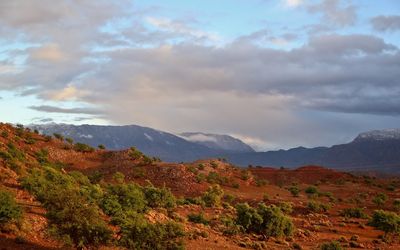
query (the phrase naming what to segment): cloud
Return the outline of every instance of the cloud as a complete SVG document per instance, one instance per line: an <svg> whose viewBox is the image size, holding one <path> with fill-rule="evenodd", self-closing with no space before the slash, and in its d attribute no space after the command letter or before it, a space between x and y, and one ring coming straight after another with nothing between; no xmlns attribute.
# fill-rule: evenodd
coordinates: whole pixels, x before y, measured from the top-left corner
<svg viewBox="0 0 400 250"><path fill-rule="evenodd" d="M308 11L311 13L321 13L325 21L342 27L354 24L357 20L356 7L350 4L346 6L342 6L340 0L324 0L320 3L316 4L312 4L308 6Z"/></svg>
<svg viewBox="0 0 400 250"><path fill-rule="evenodd" d="M52 113L56 113L75 114L86 114L95 115L102 114L102 112L100 110L91 108L62 108L53 106L43 105L41 106L31 106L29 107L30 109L42 112Z"/></svg>
<svg viewBox="0 0 400 250"><path fill-rule="evenodd" d="M77 87L69 85L70 86L67 86L61 90L56 91L52 91L46 94L48 95L50 99L57 101L75 100L89 94L87 91L81 91L77 89Z"/></svg>
<svg viewBox="0 0 400 250"><path fill-rule="evenodd" d="M187 140L195 142L217 142L217 139L215 137L206 135L207 134L197 133L199 134L185 135L186 136L179 135L181 136Z"/></svg>
<svg viewBox="0 0 400 250"><path fill-rule="evenodd" d="M374 29L378 31L392 31L392 32L400 30L400 16L398 15L393 15L391 16L377 16L371 19L371 23Z"/></svg>
<svg viewBox="0 0 400 250"><path fill-rule="evenodd" d="M296 7L302 4L303 4L303 0L284 0L285 5L289 7Z"/></svg>

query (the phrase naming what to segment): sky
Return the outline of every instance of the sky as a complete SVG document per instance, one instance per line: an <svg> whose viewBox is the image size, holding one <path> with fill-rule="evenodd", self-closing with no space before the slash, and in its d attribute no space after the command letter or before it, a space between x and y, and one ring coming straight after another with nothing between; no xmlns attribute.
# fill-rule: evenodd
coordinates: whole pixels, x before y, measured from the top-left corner
<svg viewBox="0 0 400 250"><path fill-rule="evenodd" d="M234 135L258 150L285 149L300 146L326 146L350 142L358 133L370 130L400 127L400 0L369 1L363 0L179 0L114 0L29 0L0 1L0 121L25 124L38 123L104 124L117 125L136 124L175 133L196 131Z"/></svg>

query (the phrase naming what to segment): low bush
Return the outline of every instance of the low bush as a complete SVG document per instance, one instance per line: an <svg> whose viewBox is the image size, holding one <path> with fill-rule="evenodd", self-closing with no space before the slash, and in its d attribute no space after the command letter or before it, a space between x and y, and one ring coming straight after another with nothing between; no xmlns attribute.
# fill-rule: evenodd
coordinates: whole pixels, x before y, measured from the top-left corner
<svg viewBox="0 0 400 250"><path fill-rule="evenodd" d="M310 211L318 213L322 212L326 212L332 207L329 204L317 202L318 201L310 201L307 206Z"/></svg>
<svg viewBox="0 0 400 250"><path fill-rule="evenodd" d="M1 226L11 221L15 221L21 218L22 212L21 206L17 205L17 204L13 195L7 191L3 190L0 190L0 226Z"/></svg>
<svg viewBox="0 0 400 250"><path fill-rule="evenodd" d="M224 194L223 190L222 189L219 185L214 185L210 187L209 187L207 191L203 194L202 199L207 207L212 207L219 206L221 205L221 201Z"/></svg>
<svg viewBox="0 0 400 250"><path fill-rule="evenodd" d="M176 199L175 197L169 189L165 187L161 188L158 188L154 187L150 182L148 185L142 188L146 201L148 206L152 208L169 208L167 209L174 208L176 205Z"/></svg>
<svg viewBox="0 0 400 250"><path fill-rule="evenodd" d="M298 186L292 186L288 188L289 192L291 193L293 197L298 197L300 192L300 190Z"/></svg>
<svg viewBox="0 0 400 250"><path fill-rule="evenodd" d="M89 153L89 152L93 152L94 150L95 149L90 146L86 144L82 143L76 143L74 146L74 150L78 152Z"/></svg>
<svg viewBox="0 0 400 250"><path fill-rule="evenodd" d="M263 205L265 204L260 204L257 209L251 207L246 203L241 203L236 206L236 210L237 214L236 223L241 226L246 232L250 233L252 232L274 237L288 236L292 235L294 228L293 222L289 217L285 216L281 209L273 205L269 206Z"/></svg>
<svg viewBox="0 0 400 250"><path fill-rule="evenodd" d="M362 208L344 208L340 213L341 216L349 218L368 218L368 216L364 211Z"/></svg>
<svg viewBox="0 0 400 250"><path fill-rule="evenodd" d="M369 220L369 225L374 227L385 232L385 234L392 233L400 233L400 216L394 212L390 212L382 210L376 210L378 211L374 211L374 212L370 221Z"/></svg>
<svg viewBox="0 0 400 250"><path fill-rule="evenodd" d="M378 206L383 206L385 204L388 199L387 195L383 193L380 193L378 194L374 197L372 201Z"/></svg>
<svg viewBox="0 0 400 250"><path fill-rule="evenodd" d="M339 242L335 241L333 241L324 243L320 246L320 250L341 250L343 249Z"/></svg>
<svg viewBox="0 0 400 250"><path fill-rule="evenodd" d="M314 194L318 194L318 188L315 186L310 186L305 189L305 193L309 194L310 195Z"/></svg>
<svg viewBox="0 0 400 250"><path fill-rule="evenodd" d="M203 213L196 214L192 213L188 215L188 221L195 223L200 224L208 225L209 223L209 221L205 218Z"/></svg>

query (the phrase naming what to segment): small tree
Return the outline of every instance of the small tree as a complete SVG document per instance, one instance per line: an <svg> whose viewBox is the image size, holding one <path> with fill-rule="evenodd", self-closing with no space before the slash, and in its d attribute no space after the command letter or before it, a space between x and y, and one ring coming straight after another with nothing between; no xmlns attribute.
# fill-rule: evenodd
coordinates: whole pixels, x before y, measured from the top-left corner
<svg viewBox="0 0 400 250"><path fill-rule="evenodd" d="M219 185L216 184L208 188L208 190L203 194L202 198L205 203L206 206L211 207L216 206L220 206L222 197L223 197L224 193L222 189Z"/></svg>
<svg viewBox="0 0 400 250"><path fill-rule="evenodd" d="M376 227L376 228L385 232L385 235L389 233L400 233L400 216L393 212L390 212L382 210L378 210L373 213L373 214L371 219L369 223L369 225Z"/></svg>
<svg viewBox="0 0 400 250"><path fill-rule="evenodd" d="M300 189L296 186L292 186L290 187L289 187L288 191L289 189L289 191L293 196L294 197L298 197L300 192Z"/></svg>
<svg viewBox="0 0 400 250"><path fill-rule="evenodd" d="M22 214L22 210L21 210L20 206L18 206L13 195L9 192L0 190L0 226L9 222L13 220L16 220L20 218Z"/></svg>
<svg viewBox="0 0 400 250"><path fill-rule="evenodd" d="M387 195L383 193L380 193L373 198L373 202L378 206L380 207L384 205L388 199Z"/></svg>

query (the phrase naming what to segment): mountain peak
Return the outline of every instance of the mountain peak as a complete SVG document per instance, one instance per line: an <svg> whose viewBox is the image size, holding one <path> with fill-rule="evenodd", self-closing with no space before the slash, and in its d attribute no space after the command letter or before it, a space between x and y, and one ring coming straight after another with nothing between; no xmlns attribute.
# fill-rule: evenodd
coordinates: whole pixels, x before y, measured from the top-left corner
<svg viewBox="0 0 400 250"><path fill-rule="evenodd" d="M396 129L392 129L374 130L362 133L357 136L354 141L357 142L369 140L381 141L384 140L400 140L400 129L398 128L394 128Z"/></svg>

